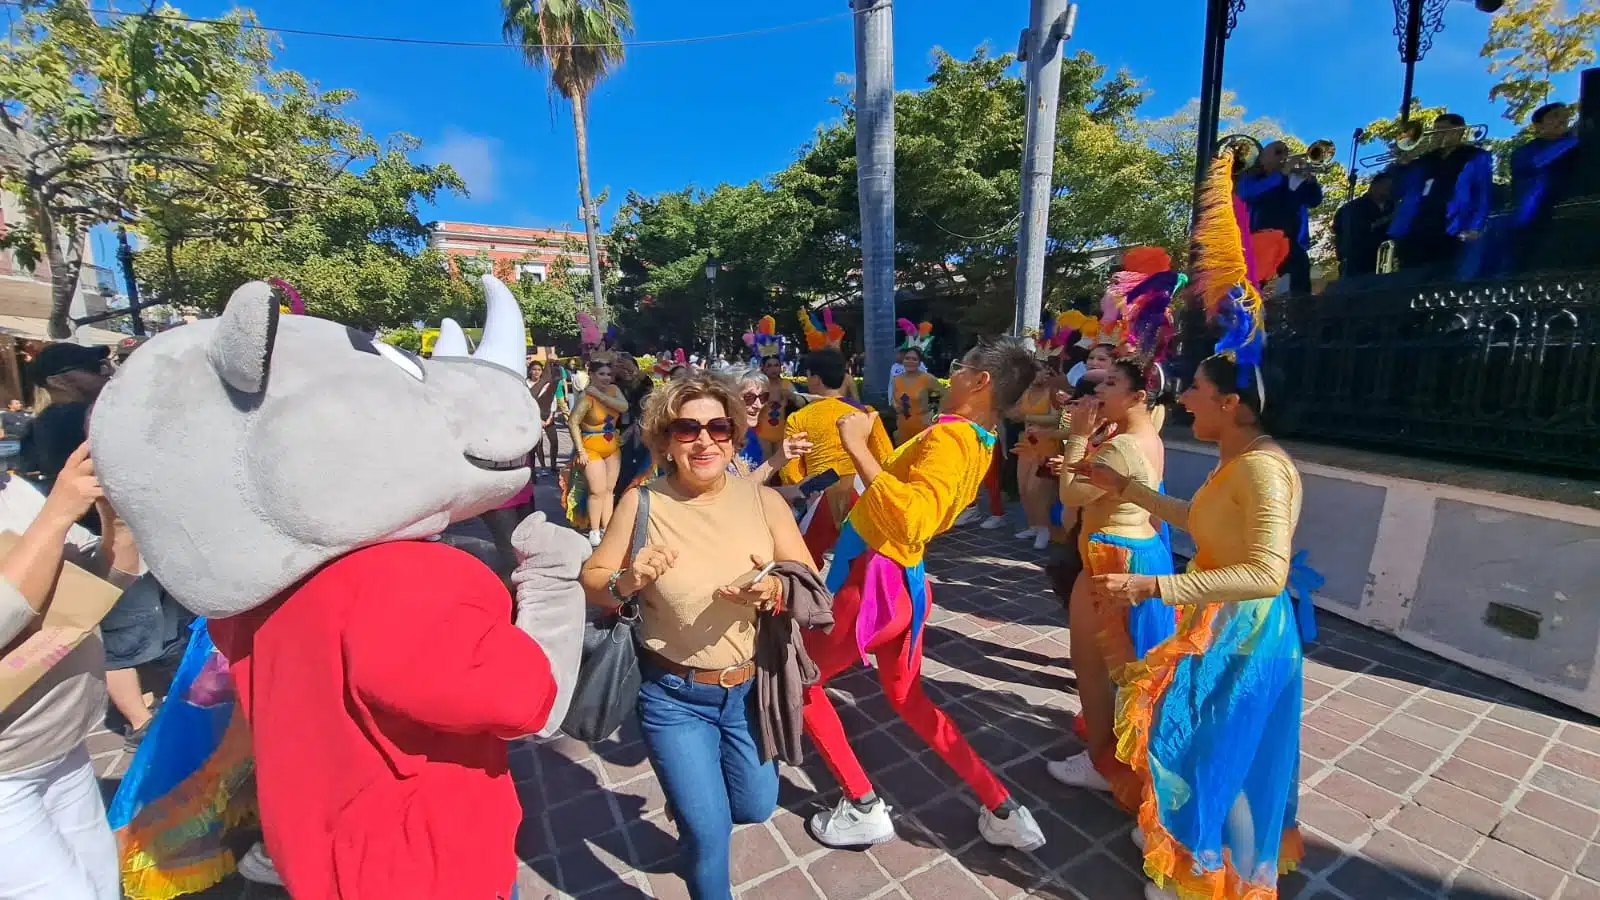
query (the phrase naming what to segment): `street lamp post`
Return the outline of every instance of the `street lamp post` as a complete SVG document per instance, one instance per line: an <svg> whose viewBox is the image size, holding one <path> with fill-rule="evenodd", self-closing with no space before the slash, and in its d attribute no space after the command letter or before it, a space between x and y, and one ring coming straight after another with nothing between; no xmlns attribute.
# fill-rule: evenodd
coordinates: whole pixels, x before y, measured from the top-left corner
<svg viewBox="0 0 1600 900"><path fill-rule="evenodd" d="M720 360L718 353L718 316L716 287L717 275L721 265L720 260L714 254L708 257L704 265L704 273L709 286L709 302L711 321L710 358L714 361Z"/></svg>

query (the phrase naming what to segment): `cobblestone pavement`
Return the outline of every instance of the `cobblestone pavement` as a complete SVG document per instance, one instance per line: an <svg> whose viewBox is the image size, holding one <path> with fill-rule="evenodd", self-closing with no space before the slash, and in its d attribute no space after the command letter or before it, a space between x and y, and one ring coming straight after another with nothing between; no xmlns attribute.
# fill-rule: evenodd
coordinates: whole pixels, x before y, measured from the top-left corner
<svg viewBox="0 0 1600 900"><path fill-rule="evenodd" d="M1135 900L1141 896L1140 860L1128 837L1132 821L1101 796L1057 786L1045 772L1044 762L1076 750L1067 722L1076 705L1065 616L1038 567L1040 557L1009 534L969 529L940 538L929 555L936 600L926 638L927 691L963 726L973 744L1039 818L1050 842L1035 854L993 852L976 836L976 802L955 777L893 714L868 671L838 680L833 690L862 761L893 808L901 839L863 853L825 850L804 833L803 817L837 799L838 790L818 760L783 772L779 809L768 823L738 828L733 839L732 876L737 897L764 900L897 898L980 900L1024 897ZM1284 898L1375 900L1424 898L1600 900L1600 726L1590 717L1410 648L1373 631L1322 615L1322 637L1306 661L1300 817L1308 849L1303 868L1280 882ZM511 760L526 813L519 841L521 898L687 898L683 882L670 871L676 835L636 731L632 726L594 748L565 738L515 744ZM100 771L112 779L127 765L118 738L103 732L90 740ZM281 893L240 885L235 877L207 894L213 897L282 897Z"/></svg>

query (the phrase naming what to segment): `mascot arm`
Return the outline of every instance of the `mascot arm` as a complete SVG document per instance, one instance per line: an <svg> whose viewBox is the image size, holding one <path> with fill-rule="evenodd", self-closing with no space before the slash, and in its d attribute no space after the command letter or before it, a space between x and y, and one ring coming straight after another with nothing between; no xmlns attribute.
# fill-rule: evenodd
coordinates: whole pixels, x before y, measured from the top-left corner
<svg viewBox="0 0 1600 900"><path fill-rule="evenodd" d="M511 537L519 562L511 577L516 595L516 626L535 640L548 658L556 695L541 737L555 733L565 719L581 661L586 609L585 593L577 578L591 551L587 541L575 531L547 522L543 513L534 513L520 524Z"/></svg>
<svg viewBox="0 0 1600 900"><path fill-rule="evenodd" d="M556 693L549 660L541 647L507 619L504 587L489 569L465 554L452 554L425 571L387 572L383 601L363 604L365 615L346 629L345 651L352 684L370 704L445 732L465 734L489 733L508 739L535 733L547 722Z"/></svg>

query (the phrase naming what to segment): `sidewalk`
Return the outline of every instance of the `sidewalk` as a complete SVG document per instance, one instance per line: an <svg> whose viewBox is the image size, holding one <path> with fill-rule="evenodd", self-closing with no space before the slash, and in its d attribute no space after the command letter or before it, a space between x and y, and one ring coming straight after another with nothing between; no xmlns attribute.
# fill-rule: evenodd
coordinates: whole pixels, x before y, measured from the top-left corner
<svg viewBox="0 0 1600 900"><path fill-rule="evenodd" d="M803 817L838 798L832 779L814 758L801 770L784 770L779 810L768 823L739 828L732 843L735 894L750 900L898 898L902 900L1011 900L1018 897L1136 900L1141 897L1140 861L1128 837L1132 820L1101 797L1059 786L1045 773L1044 762L1076 750L1067 722L1076 705L1065 616L1037 565L1040 556L1002 531L968 529L940 538L929 555L936 602L926 635L928 693L962 725L974 745L1039 818L1050 843L1035 855L994 852L977 839L975 799L890 710L869 671L839 679L834 692L863 763L893 807L902 840L862 853L824 850L804 832ZM1301 871L1283 878L1281 897L1324 900L1410 900L1416 898L1600 900L1600 727L1589 717L1407 647L1374 631L1323 615L1321 637L1306 662L1301 817L1308 853ZM612 740L592 748L567 738L515 744L511 759L527 815L519 839L521 898L687 898L682 881L669 872L676 831L664 817L662 794L631 724ZM113 777L127 765L117 737L102 733L90 739L99 772ZM241 885L235 877L206 896L264 899L284 895Z"/></svg>

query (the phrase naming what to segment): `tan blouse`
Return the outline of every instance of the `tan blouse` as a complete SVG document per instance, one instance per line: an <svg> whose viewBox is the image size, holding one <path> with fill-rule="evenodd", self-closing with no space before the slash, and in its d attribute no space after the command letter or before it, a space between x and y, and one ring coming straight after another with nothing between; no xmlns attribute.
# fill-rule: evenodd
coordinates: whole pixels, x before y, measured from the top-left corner
<svg viewBox="0 0 1600 900"><path fill-rule="evenodd" d="M1146 538L1156 534L1147 511L1134 503L1105 493L1085 479L1076 478L1069 469L1064 468L1060 482L1059 497L1065 507L1081 507L1080 552L1084 552L1090 536L1097 532L1132 538ZM1141 449L1137 438L1131 434L1119 434L1104 442L1093 455L1094 462L1107 466L1131 479L1133 483L1153 490L1160 484L1154 468ZM1075 436L1067 440L1064 453L1066 467L1078 462L1087 454L1088 443L1085 437Z"/></svg>
<svg viewBox="0 0 1600 900"><path fill-rule="evenodd" d="M764 516L761 495L764 488L748 480L730 477L718 492L693 498L681 497L668 478L657 479L650 484L648 543L678 551L676 563L642 593L641 630L645 647L678 664L700 669L718 669L742 664L754 656L756 611L751 607L714 598L714 592L750 572L752 554L769 561L774 555L774 543Z"/></svg>

